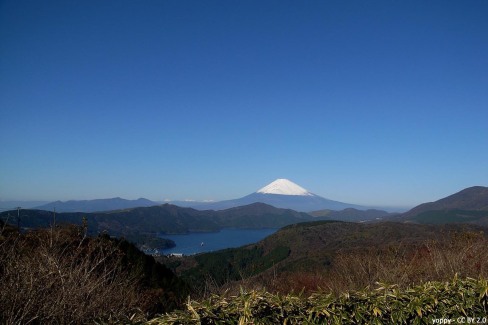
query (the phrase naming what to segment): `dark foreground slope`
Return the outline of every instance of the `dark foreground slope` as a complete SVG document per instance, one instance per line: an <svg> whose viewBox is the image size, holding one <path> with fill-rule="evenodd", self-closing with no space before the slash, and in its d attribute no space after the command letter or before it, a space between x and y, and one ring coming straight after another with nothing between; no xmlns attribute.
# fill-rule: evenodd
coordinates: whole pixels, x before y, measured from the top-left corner
<svg viewBox="0 0 488 325"><path fill-rule="evenodd" d="M189 291L188 286L169 269L155 261L153 257L145 255L127 241L110 238L104 235L96 237L86 236L86 228L73 226L34 230L21 233L12 227L4 226L0 223L0 323L5 324L79 324L100 322L105 323L127 323L131 316L143 317L171 310L181 306Z"/></svg>

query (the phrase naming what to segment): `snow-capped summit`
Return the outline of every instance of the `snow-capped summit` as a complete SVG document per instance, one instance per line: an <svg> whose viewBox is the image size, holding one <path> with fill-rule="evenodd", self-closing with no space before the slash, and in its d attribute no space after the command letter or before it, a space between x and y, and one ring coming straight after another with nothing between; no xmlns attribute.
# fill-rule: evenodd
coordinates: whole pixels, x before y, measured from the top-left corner
<svg viewBox="0 0 488 325"><path fill-rule="evenodd" d="M306 196L315 196L305 189L287 179L278 179L262 188L257 191L257 193L266 194L291 195Z"/></svg>

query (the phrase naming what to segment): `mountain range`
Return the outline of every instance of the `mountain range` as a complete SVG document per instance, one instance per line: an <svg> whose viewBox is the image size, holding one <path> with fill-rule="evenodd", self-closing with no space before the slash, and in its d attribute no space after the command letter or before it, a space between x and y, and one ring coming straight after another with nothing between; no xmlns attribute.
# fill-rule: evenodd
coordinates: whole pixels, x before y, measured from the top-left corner
<svg viewBox="0 0 488 325"><path fill-rule="evenodd" d="M263 187L255 192L240 198L215 202L183 201L173 201L168 203L182 207L188 207L200 210L223 210L259 202L274 206L278 208L291 209L298 211L307 212L326 209L331 210L341 210L351 208L359 210L365 210L369 208L363 206L341 202L324 198L309 191L287 179L278 179ZM126 200L118 197L109 199L59 201L53 202L35 207L37 209L61 212L95 212L124 209L129 208L154 206L162 203L153 201L142 198L135 200Z"/></svg>
<svg viewBox="0 0 488 325"><path fill-rule="evenodd" d="M373 209L323 198L286 179L278 179L253 193L238 199L207 203L201 202L175 201L178 206L185 208L190 207L199 211L211 210L219 211L227 210L244 206L248 206L254 203L264 203L279 208L300 211L307 211L311 216L329 220L357 221L388 220L402 222L433 223L456 222L467 222L485 224L485 217L488 210L488 187L474 186L434 202L424 203L402 214L391 214L382 210ZM37 209L61 212L93 212L114 211L139 207L148 207L160 205L160 203L141 198L136 200L127 200L120 198L78 201L54 202L37 207Z"/></svg>
<svg viewBox="0 0 488 325"><path fill-rule="evenodd" d="M152 201L141 199L128 202L117 197L109 202L122 203L152 204L148 207L128 208L110 211L88 212L59 212L58 207L55 211L20 209L20 226L24 228L47 227L53 224L68 223L81 224L84 218L87 222L89 233L96 234L106 231L115 236L123 236L135 242L141 242L165 233L211 232L230 227L239 228L277 228L296 223L318 220L369 221L387 220L404 223L432 223L436 224L455 223L467 223L481 225L488 225L488 187L474 186L434 202L422 204L403 214L392 215L380 210L360 210L349 208L340 211L326 210L318 210L310 214L296 211L291 209L277 208L268 204L258 202L222 210L200 210L176 206L171 204L153 205ZM258 191L256 195L273 198L278 197L283 202L299 198L316 200L315 195L288 181L281 181ZM0 213L0 218L17 225L17 210ZM106 206L107 200L100 200L96 209L101 210Z"/></svg>

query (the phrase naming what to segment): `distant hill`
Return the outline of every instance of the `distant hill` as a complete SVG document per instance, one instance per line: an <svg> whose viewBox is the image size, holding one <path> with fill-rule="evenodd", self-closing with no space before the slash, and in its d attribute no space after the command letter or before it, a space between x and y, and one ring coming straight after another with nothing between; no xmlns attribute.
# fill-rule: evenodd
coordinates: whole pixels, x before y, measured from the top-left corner
<svg viewBox="0 0 488 325"><path fill-rule="evenodd" d="M110 234L116 236L123 236L137 243L146 242L160 234L169 234L195 232L214 232L226 227L243 228L279 228L294 223L312 220L310 215L290 210L277 208L261 203L256 203L247 206L221 211L206 210L202 211L190 208L183 208L168 204L156 206L133 208L113 211L85 213L75 212L53 213L52 211L38 210L21 210L21 227L28 228L48 227L54 223L59 224L67 223L76 224L82 224L84 218L87 222L90 233L94 234L106 231ZM0 214L0 219L16 224L17 211L7 211Z"/></svg>
<svg viewBox="0 0 488 325"><path fill-rule="evenodd" d="M322 210L310 212L309 214L315 217L327 218L332 220L349 221L355 222L375 220L382 219L385 217L391 217L398 214L389 212L382 210L372 209L364 210L360 210L352 208L348 208L343 210L338 211L332 210Z"/></svg>
<svg viewBox="0 0 488 325"><path fill-rule="evenodd" d="M139 207L146 207L158 205L159 203L143 198L140 198L136 200L128 200L117 197L115 198L104 199L86 200L57 201L34 207L34 209L53 211L54 209L58 212L97 212L123 209Z"/></svg>
<svg viewBox="0 0 488 325"><path fill-rule="evenodd" d="M454 194L436 201L422 204L398 216L397 221L424 223L470 223L482 225L488 225L488 187L474 186L463 190Z"/></svg>

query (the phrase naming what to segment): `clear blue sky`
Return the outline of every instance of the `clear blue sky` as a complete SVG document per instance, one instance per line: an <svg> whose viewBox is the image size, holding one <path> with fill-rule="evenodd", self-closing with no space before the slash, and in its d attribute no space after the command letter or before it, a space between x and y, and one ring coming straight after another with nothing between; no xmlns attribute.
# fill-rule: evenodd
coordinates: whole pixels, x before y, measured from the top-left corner
<svg viewBox="0 0 488 325"><path fill-rule="evenodd" d="M106 198L118 196L126 198L220 200L245 196L277 178L288 178L316 194L332 199L358 204L406 206L441 198L469 186L488 184L488 1L232 1L148 1L38 1L0 0L0 200L56 200Z"/></svg>

